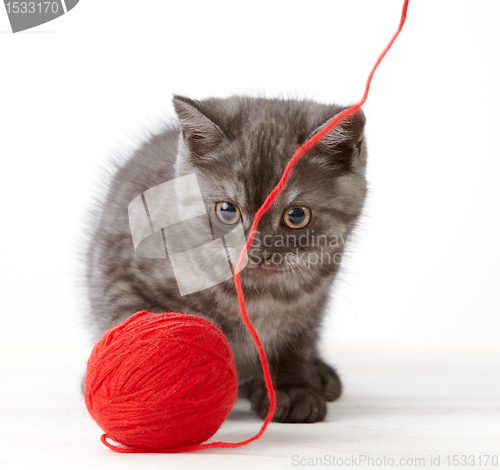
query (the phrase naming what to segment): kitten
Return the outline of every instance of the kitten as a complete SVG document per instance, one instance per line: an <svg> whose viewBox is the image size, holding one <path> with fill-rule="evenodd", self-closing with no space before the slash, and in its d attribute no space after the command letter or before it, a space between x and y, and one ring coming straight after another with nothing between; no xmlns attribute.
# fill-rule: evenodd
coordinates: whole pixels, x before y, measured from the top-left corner
<svg viewBox="0 0 500 470"><path fill-rule="evenodd" d="M279 180L287 163L299 145L344 108L307 101L236 97L196 101L176 95L173 101L179 124L173 125L144 143L116 173L112 180L87 255L87 282L93 324L98 335L142 309L158 313L172 311L203 316L221 328L232 346L240 382L240 393L251 401L252 409L263 419L269 406L255 346L241 320L232 278L206 289L181 296L169 259L150 259L139 256L134 250L127 209L131 201L145 191L167 181L194 173L198 179L207 214L215 215L222 224L241 223L246 234L258 209ZM316 422L326 418L326 402L337 399L341 393L341 383L336 372L318 356L317 341L320 324L326 308L329 290L337 272L345 244L361 212L367 189L365 177L366 149L364 134L365 117L361 111L345 120L297 164L285 189L262 220L241 276L248 312L267 352L277 391L278 407L273 420L281 422Z"/></svg>

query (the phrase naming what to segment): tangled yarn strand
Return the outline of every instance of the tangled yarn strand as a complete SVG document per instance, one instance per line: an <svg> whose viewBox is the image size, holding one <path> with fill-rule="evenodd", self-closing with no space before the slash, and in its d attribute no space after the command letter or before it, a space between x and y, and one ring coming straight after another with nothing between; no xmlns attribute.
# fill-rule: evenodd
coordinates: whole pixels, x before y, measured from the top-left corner
<svg viewBox="0 0 500 470"><path fill-rule="evenodd" d="M376 61L368 77L363 95L360 101L336 115L321 129L299 147L288 163L280 180L267 197L255 216L244 247L241 252L235 270L234 279L242 320L250 333L256 345L262 368L269 399L269 410L263 423L258 433L243 441L231 443L221 442L212 442L203 444L189 445L166 450L132 449L114 445L108 442L106 433L101 436L102 443L116 452L127 453L156 453L160 452L171 453L178 453L213 448L234 448L244 446L261 437L271 421L276 410L277 402L273 383L265 353L261 342L250 320L246 309L240 274L246 255L254 239L258 225L262 217L272 206L279 194L283 191L290 176L295 166L302 157L316 146L320 140L326 136L340 121L359 110L366 101L374 74L383 59L399 35L405 23L409 0L404 0L399 25L395 33Z"/></svg>
<svg viewBox="0 0 500 470"><path fill-rule="evenodd" d="M256 439L262 435L272 418L276 408L276 397L266 357L260 340L247 314L241 282L240 273L246 254L249 250L255 236L259 222L263 216L272 206L277 197L284 189L293 169L300 159L309 151L344 118L356 112L366 101L374 74L383 59L399 35L404 25L406 19L409 0L404 0L399 24L395 33L376 61L368 77L363 96L359 102L333 117L325 127L320 130L305 142L296 152L286 166L281 179L268 196L256 214L249 233L246 244L239 257L234 276L239 303L241 316L257 347L264 374L265 382L269 397L270 408L259 433L251 439L244 441L243 445Z"/></svg>

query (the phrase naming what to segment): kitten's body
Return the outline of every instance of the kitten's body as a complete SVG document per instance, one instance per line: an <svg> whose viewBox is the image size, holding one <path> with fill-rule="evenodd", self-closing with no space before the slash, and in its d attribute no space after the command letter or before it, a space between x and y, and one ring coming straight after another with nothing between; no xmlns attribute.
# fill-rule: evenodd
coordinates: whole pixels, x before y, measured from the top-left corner
<svg viewBox="0 0 500 470"><path fill-rule="evenodd" d="M209 215L218 201L230 201L240 209L244 231L248 230L257 210L280 178L286 165L297 146L343 108L305 101L256 99L236 97L224 100L214 99L197 102L178 97L173 101L181 124L166 130L143 145L115 175L89 250L87 275L92 317L98 335L140 310L159 312L174 311L206 317L222 329L233 349L240 381L256 412L265 416L267 404L255 347L239 316L234 282L230 280L193 294L180 296L169 260L140 258L134 251L130 231L127 208L135 197L148 189L177 177L193 173L198 175L205 206ZM263 255L264 245L255 243L247 266L241 273L248 313L268 353L277 387L279 406L274 419L285 422L309 422L322 420L326 413L325 401L337 398L342 390L335 371L318 359L316 340L331 284L338 270L338 262L312 263L301 260L298 256L321 251L317 246L283 246L271 242L270 252ZM366 191L365 171L366 153L363 136L364 116L360 112L325 139L323 143L301 160L293 173L285 190L259 224L259 240L277 240L288 235L328 235L328 246L322 246L323 252L340 255L362 209ZM296 231L282 224L283 211L294 204L311 208L311 222L305 227ZM273 265L267 262L272 254L294 252L290 260ZM337 240L336 246L331 246L332 236Z"/></svg>

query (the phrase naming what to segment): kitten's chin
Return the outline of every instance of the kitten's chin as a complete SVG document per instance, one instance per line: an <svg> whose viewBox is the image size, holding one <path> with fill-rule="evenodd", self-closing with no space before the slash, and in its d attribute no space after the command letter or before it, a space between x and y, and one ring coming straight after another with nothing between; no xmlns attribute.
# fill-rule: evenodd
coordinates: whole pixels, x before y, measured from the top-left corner
<svg viewBox="0 0 500 470"><path fill-rule="evenodd" d="M290 268L286 268L278 265L250 265L250 262L241 272L241 281L244 293L248 300L261 300L269 295L274 298L285 299L291 299L304 292L305 282L310 281L302 276L298 276Z"/></svg>

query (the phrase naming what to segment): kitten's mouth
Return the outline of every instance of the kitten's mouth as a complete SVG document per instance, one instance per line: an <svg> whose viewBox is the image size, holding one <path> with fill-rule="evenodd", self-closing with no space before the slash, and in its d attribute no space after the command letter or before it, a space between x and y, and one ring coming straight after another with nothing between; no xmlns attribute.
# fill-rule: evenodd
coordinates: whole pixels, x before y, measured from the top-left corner
<svg viewBox="0 0 500 470"><path fill-rule="evenodd" d="M246 268L248 268L252 272L259 273L263 272L276 273L281 273L287 270L285 266L283 266L270 263L263 263L257 264L249 261L247 264Z"/></svg>

